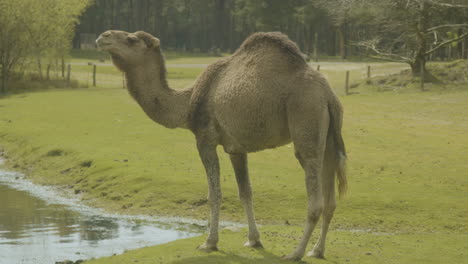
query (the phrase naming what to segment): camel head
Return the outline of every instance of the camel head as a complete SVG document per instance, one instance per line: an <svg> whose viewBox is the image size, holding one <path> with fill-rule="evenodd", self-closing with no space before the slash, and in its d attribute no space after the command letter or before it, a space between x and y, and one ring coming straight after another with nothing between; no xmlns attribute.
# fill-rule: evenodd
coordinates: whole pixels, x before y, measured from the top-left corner
<svg viewBox="0 0 468 264"><path fill-rule="evenodd" d="M134 33L124 32L126 31L108 30L100 35L96 41L97 47L101 50L109 52L116 67L123 71L124 71L130 66L140 64L148 58L149 53L154 52L159 52L160 41L150 34L142 31L138 31Z"/></svg>

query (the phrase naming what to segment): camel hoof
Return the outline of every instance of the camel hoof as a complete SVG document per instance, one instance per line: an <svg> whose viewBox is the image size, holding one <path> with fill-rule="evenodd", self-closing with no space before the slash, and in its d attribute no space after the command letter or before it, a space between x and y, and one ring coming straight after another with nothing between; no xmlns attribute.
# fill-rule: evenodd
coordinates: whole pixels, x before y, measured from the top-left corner
<svg viewBox="0 0 468 264"><path fill-rule="evenodd" d="M313 250L307 253L308 258L309 257L312 257L320 259L325 259L323 251L313 249Z"/></svg>
<svg viewBox="0 0 468 264"><path fill-rule="evenodd" d="M291 254L284 256L281 257L281 259L289 261L300 261L302 258L302 256L295 253L291 253Z"/></svg>
<svg viewBox="0 0 468 264"><path fill-rule="evenodd" d="M258 248L263 248L263 247L262 243L258 240L259 241L247 241L244 245L245 247Z"/></svg>
<svg viewBox="0 0 468 264"><path fill-rule="evenodd" d="M210 245L206 243L203 244L197 247L198 250L207 252L218 251L218 249L216 245Z"/></svg>

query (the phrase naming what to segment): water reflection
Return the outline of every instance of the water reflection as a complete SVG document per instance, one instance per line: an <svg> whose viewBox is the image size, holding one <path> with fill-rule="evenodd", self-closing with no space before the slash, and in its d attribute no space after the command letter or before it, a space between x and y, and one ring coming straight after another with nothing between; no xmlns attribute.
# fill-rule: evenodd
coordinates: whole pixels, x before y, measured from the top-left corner
<svg viewBox="0 0 468 264"><path fill-rule="evenodd" d="M120 220L116 218L72 209L68 206L44 201L31 195L29 191L13 188L11 177L5 177L6 173L0 171L0 212L0 264L54 263L66 259L74 260L105 256L121 253L125 250L158 244L195 235L194 231L168 229L158 224L139 221Z"/></svg>

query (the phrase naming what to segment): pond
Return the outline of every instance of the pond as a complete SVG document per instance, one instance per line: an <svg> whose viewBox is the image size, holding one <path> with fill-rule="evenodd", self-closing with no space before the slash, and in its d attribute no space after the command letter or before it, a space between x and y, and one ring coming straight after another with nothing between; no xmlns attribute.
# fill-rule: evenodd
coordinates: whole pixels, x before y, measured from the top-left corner
<svg viewBox="0 0 468 264"><path fill-rule="evenodd" d="M26 180L19 174L7 172L0 170L0 264L53 264L57 261L69 260L74 261L119 254L127 250L164 243L178 239L190 237L197 235L201 232L200 228L190 224L168 224L148 220L143 217L135 217L107 214L95 209L80 205L78 200L61 197L56 190L46 187L35 185Z"/></svg>

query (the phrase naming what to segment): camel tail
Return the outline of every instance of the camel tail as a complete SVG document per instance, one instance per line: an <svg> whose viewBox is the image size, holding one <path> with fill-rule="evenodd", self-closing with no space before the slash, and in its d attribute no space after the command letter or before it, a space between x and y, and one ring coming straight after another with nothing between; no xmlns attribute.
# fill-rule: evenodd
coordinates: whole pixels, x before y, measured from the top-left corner
<svg viewBox="0 0 468 264"><path fill-rule="evenodd" d="M339 197L342 198L346 194L347 188L346 163L346 151L344 142L342 136L341 132L343 116L343 111L340 103L337 99L332 102L328 106L330 114L330 124L331 134L333 137L335 145L335 154L336 160L335 164L335 169L338 182L338 189Z"/></svg>

